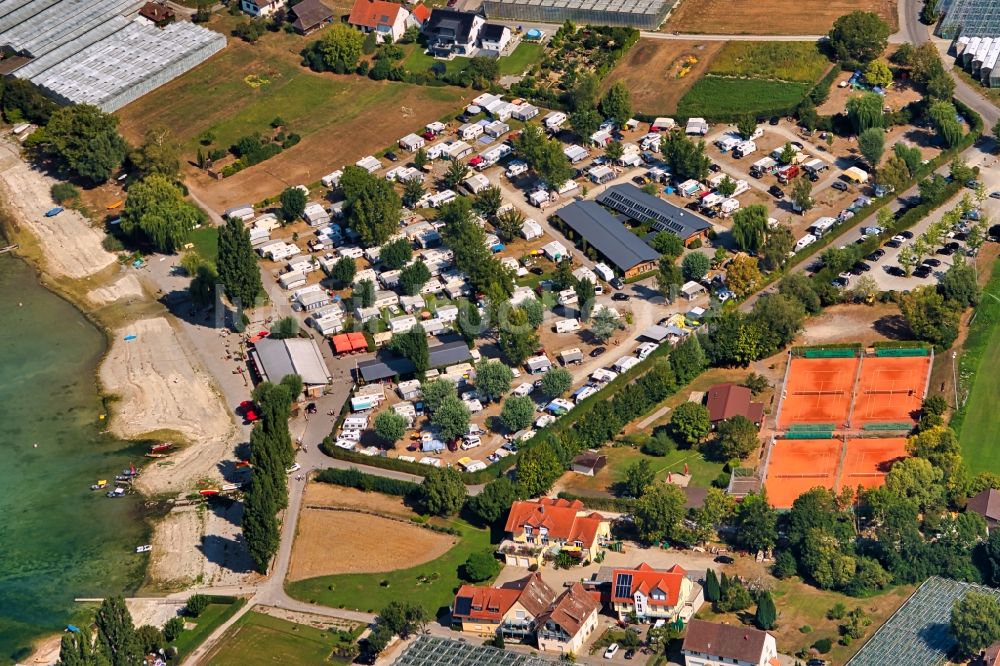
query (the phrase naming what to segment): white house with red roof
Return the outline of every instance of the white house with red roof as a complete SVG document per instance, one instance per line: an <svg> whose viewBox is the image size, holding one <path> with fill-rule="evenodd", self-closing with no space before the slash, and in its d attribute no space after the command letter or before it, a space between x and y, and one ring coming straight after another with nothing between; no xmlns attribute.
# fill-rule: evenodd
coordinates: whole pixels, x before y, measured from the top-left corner
<svg viewBox="0 0 1000 666"><path fill-rule="evenodd" d="M394 43L402 37L407 27L407 23L410 13L400 4L378 0L355 0L351 13L348 19L349 24L367 33L374 32L381 43Z"/></svg>
<svg viewBox="0 0 1000 666"><path fill-rule="evenodd" d="M655 569L644 562L636 567L629 569L616 569L612 572L609 605L620 620L624 620L633 613L640 622L654 622L661 619L670 622L680 619L687 622L704 603L703 588L689 577L687 571L678 565L665 569Z"/></svg>
<svg viewBox="0 0 1000 666"><path fill-rule="evenodd" d="M546 557L555 557L560 552L569 552L583 562L592 561L596 556L600 546L610 539L610 520L600 513L587 511L579 500L552 499L543 497L535 500L516 501L512 504L505 527L507 538L501 543L499 551L503 554L508 565L526 567L541 565Z"/></svg>
<svg viewBox="0 0 1000 666"><path fill-rule="evenodd" d="M749 627L714 623L693 619L688 625L681 652L685 660L685 666L720 666L725 665L748 666L780 666L775 638L772 634Z"/></svg>
<svg viewBox="0 0 1000 666"><path fill-rule="evenodd" d="M467 585L461 586L455 596L451 615L453 627L465 633L489 638L499 632L507 639L521 640L534 635L537 618L547 610L558 594L544 582L538 572L533 572L524 578L495 587L486 587Z"/></svg>

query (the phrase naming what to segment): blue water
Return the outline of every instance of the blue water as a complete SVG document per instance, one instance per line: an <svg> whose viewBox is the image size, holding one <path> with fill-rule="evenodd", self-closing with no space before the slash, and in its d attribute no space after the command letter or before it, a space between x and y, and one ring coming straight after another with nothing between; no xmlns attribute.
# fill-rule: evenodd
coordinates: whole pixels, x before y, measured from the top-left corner
<svg viewBox="0 0 1000 666"><path fill-rule="evenodd" d="M0 664L16 660L39 636L60 631L72 620L87 622L90 618L73 597L93 597L132 591L142 580L146 555L136 555L133 548L148 539L138 496L112 500L89 488L98 478L111 480L132 461L141 462L144 446L114 439L101 433L103 406L97 392L95 373L106 344L103 334L74 307L41 286L31 267L7 254L0 257L0 405L0 627Z"/></svg>

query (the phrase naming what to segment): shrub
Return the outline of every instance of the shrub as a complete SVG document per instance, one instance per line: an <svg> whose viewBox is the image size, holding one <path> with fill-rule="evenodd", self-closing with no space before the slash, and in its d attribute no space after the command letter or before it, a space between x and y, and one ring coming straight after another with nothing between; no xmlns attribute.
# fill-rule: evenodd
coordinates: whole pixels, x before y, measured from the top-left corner
<svg viewBox="0 0 1000 666"><path fill-rule="evenodd" d="M823 638L816 641L812 644L812 647L822 654L826 654L831 650L832 646L832 640L829 638Z"/></svg>
<svg viewBox="0 0 1000 666"><path fill-rule="evenodd" d="M185 613L192 617L197 617L206 609L209 604L210 600L207 595L199 594L195 594L188 598L185 607Z"/></svg>
<svg viewBox="0 0 1000 666"><path fill-rule="evenodd" d="M60 182L55 184L51 188L51 196L56 203L61 204L75 200L79 197L80 191L70 183Z"/></svg>
<svg viewBox="0 0 1000 666"><path fill-rule="evenodd" d="M386 494L405 497L420 487L416 483L363 473L356 468L342 469L329 468L319 472L315 477L317 481L361 490L367 492L380 492Z"/></svg>

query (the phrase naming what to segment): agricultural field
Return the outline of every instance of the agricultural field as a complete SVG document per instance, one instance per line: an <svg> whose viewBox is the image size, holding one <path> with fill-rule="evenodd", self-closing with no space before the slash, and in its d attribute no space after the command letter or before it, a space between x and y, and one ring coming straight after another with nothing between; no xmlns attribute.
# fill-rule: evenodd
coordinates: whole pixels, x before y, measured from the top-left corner
<svg viewBox="0 0 1000 666"><path fill-rule="evenodd" d="M813 83L822 78L831 65L829 59L821 53L815 42L758 42L735 41L726 43L722 49L712 60L707 73L715 76L774 80L805 83Z"/></svg>
<svg viewBox="0 0 1000 666"><path fill-rule="evenodd" d="M710 34L789 35L817 35L827 33L837 18L856 10L877 12L895 31L898 25L896 3L892 0L801 0L792 4L781 0L682 0L663 27L663 31L672 32Z"/></svg>
<svg viewBox="0 0 1000 666"><path fill-rule="evenodd" d="M119 111L122 133L135 144L149 127L169 127L180 144L189 187L206 204L218 210L244 202L256 202L275 195L289 185L313 183L328 172L392 145L399 137L457 109L467 91L451 87L414 86L396 82L377 82L366 78L313 73L300 65L299 51L316 36L305 39L288 33L268 33L254 46L232 38L225 50L200 66ZM301 142L258 166L218 181L192 165L201 135L212 133L214 141L203 149L225 149L247 134L270 131L271 121L279 114L290 131L301 135Z"/></svg>
<svg viewBox="0 0 1000 666"><path fill-rule="evenodd" d="M457 538L394 519L343 509L316 508L307 506L302 508L288 576L289 581L294 581L334 574L386 572L419 564L441 557L457 542Z"/></svg>
<svg viewBox="0 0 1000 666"><path fill-rule="evenodd" d="M710 119L745 114L763 114L775 109L795 106L803 99L810 88L810 84L763 80L711 77L704 77L694 85L678 104L677 113L682 116L702 116Z"/></svg>
<svg viewBox="0 0 1000 666"><path fill-rule="evenodd" d="M680 100L694 84L708 69L716 55L726 43L713 41L703 42L698 41L641 39L607 76L604 82L605 90L620 80L630 89L632 103L636 111L651 115L664 115L674 113Z"/></svg>
<svg viewBox="0 0 1000 666"><path fill-rule="evenodd" d="M280 663L305 664L346 664L352 661L331 656L335 647L353 644L360 633L358 629L348 632L325 629L287 621L267 614L250 611L236 622L220 640L205 662L223 666L262 666Z"/></svg>

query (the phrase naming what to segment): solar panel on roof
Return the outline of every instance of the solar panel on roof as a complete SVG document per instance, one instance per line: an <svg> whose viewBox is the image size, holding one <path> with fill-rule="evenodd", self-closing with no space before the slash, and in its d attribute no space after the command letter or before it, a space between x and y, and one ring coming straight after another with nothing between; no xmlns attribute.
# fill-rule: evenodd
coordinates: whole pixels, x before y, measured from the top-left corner
<svg viewBox="0 0 1000 666"><path fill-rule="evenodd" d="M620 573L616 576L614 598L620 598L630 596L633 577L631 573Z"/></svg>

